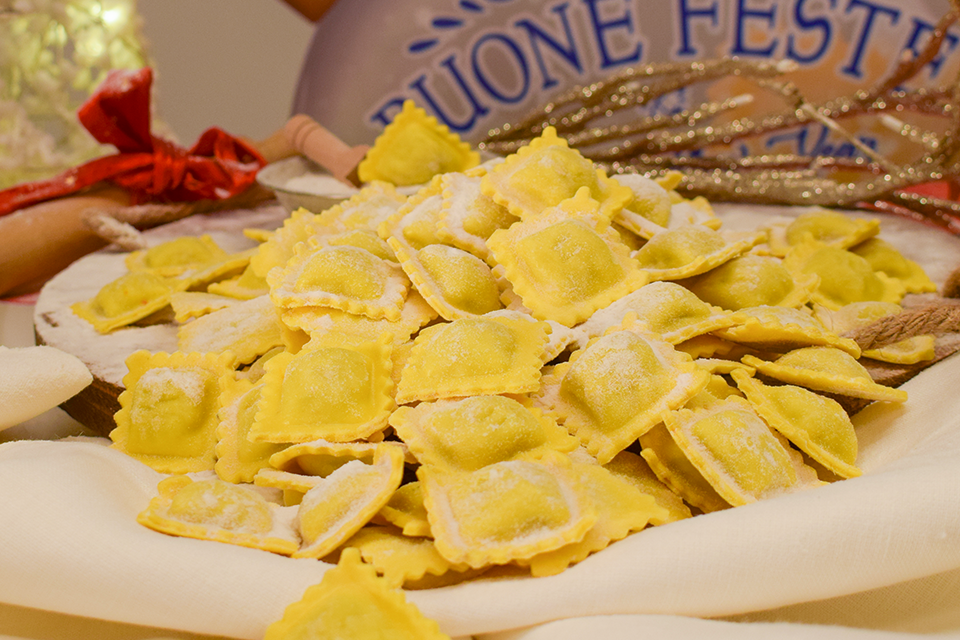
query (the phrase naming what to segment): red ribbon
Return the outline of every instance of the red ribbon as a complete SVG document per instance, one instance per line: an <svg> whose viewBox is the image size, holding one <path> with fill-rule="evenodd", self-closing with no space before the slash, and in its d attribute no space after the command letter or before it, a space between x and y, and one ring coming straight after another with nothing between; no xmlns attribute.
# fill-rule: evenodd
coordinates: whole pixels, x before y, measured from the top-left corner
<svg viewBox="0 0 960 640"><path fill-rule="evenodd" d="M54 198L69 195L102 181L109 181L130 191L133 204L151 201L175 202L208 199L219 200L240 194L254 183L257 171L267 163L252 146L215 127L206 130L189 150L150 133L150 95L153 71L149 67L138 70L112 70L97 92L78 109L78 120L99 142L114 145L120 153L93 160L48 180L21 184L0 192L0 217L18 209Z"/></svg>

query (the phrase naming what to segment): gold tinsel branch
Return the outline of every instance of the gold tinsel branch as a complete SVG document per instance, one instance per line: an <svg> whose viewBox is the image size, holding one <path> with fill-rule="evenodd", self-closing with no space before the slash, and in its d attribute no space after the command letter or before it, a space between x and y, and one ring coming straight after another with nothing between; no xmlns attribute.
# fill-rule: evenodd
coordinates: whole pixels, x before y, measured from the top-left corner
<svg viewBox="0 0 960 640"><path fill-rule="evenodd" d="M937 55L960 12L960 0L951 0L952 10L942 17L917 55L905 55L888 75L868 89L817 104L807 101L793 83L784 80L784 75L797 67L792 61L751 61L732 58L686 63L661 63L632 68L597 83L567 91L517 122L490 130L480 147L497 154L513 153L552 125L571 146L612 173L641 173L655 177L678 169L687 176L679 188L692 195L762 204L835 206L840 207L870 206L931 223L960 235L960 203L907 191L910 187L943 180L956 181L960 173L960 83L910 90L899 89ZM780 112L713 125L708 120L750 100L750 96L732 97L721 102L704 104L672 116L638 117L625 122L627 109L643 106L660 97L695 84L714 81L732 75L752 79L760 89L780 95L791 106ZM799 127L817 121L856 147L864 157L855 159L777 155L739 157L720 151L738 142L766 134ZM877 154L844 129L843 120L864 115L880 117L886 126L917 145L923 153L918 159L900 166ZM947 118L947 132L938 134L913 127L890 115L909 112Z"/></svg>

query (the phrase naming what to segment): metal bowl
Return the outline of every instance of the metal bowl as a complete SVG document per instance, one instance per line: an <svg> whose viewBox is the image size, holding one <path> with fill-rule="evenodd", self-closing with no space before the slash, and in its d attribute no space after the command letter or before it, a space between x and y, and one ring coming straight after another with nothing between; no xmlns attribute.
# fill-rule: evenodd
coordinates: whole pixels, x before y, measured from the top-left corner
<svg viewBox="0 0 960 640"><path fill-rule="evenodd" d="M317 164L302 156L294 156L270 164L262 168L256 176L259 184L275 193L278 200L288 211L292 212L302 207L317 214L358 193L356 189L339 182Z"/></svg>

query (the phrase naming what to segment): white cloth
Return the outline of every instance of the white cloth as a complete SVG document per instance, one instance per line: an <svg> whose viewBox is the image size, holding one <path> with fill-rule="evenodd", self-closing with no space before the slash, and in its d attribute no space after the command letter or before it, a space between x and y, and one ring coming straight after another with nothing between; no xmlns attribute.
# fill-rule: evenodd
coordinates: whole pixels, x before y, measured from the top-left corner
<svg viewBox="0 0 960 640"><path fill-rule="evenodd" d="M45 346L9 348L0 345L0 431L40 415L74 396L90 384L94 378L84 363L76 357L53 347Z"/></svg>
<svg viewBox="0 0 960 640"><path fill-rule="evenodd" d="M689 620L680 616L845 624L904 632L960 631L960 416L960 396L955 391L960 375L960 357L951 357L904 385L911 397L904 406L871 405L856 418L864 476L813 490L642 531L554 577L476 581L452 587L408 593L408 598L452 636L491 634L489 640L583 637L585 627L593 637L639 637L645 629L674 629L678 637L727 637L741 633L729 622ZM0 603L129 623L241 638L256 638L330 566L308 558L296 560L220 543L170 537L146 529L135 522L161 475L108 447L103 439L77 439L57 442L12 442L0 446ZM811 628L759 625L752 632L791 630L790 638ZM825 637L860 638L868 632L833 629ZM856 617L871 611L877 613L876 624ZM772 617L749 613L773 609Z"/></svg>

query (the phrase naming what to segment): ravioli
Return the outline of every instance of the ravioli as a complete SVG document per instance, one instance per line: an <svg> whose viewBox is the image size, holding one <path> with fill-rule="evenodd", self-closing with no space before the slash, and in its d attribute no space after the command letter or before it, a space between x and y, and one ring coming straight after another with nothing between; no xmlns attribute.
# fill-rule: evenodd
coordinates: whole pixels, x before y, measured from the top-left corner
<svg viewBox="0 0 960 640"><path fill-rule="evenodd" d="M597 514L581 491L569 461L559 454L548 461L505 461L486 466L471 472L445 472L426 466L419 467L418 478L423 485L428 516L437 549L444 558L453 563L463 563L475 568L529 558L580 540L596 522Z"/></svg>
<svg viewBox="0 0 960 640"><path fill-rule="evenodd" d="M904 287L907 293L930 293L936 291L936 286L918 263L906 258L892 245L884 239L873 237L850 248L851 252L865 259L872 269L876 272L881 272L894 279L898 280Z"/></svg>
<svg viewBox="0 0 960 640"><path fill-rule="evenodd" d="M862 472L855 465L858 447L857 438L852 424L847 414L836 401L803 388L791 385L773 386L765 385L742 371L735 371L732 375L738 386L759 415L770 425L812 458L839 476L846 478L859 476Z"/></svg>
<svg viewBox="0 0 960 640"><path fill-rule="evenodd" d="M642 448L641 455L658 478L685 501L705 513L709 513L730 508L730 504L717 492L674 440L662 421L638 438Z"/></svg>
<svg viewBox="0 0 960 640"><path fill-rule="evenodd" d="M498 462L517 459L534 459L549 451L569 452L577 447L578 441L535 408L528 408L516 400L502 396L474 396L469 398L422 403L413 408L401 407L390 417L390 423L420 463L447 471L473 471Z"/></svg>
<svg viewBox="0 0 960 640"><path fill-rule="evenodd" d="M633 313L636 322L644 324L651 331L672 344L678 344L696 336L720 330L742 321L741 317L703 302L687 289L677 284L668 282L652 282L621 298L607 307L596 312L577 328L583 334L581 346L586 338L598 337L608 329L622 323L628 314Z"/></svg>
<svg viewBox="0 0 960 640"><path fill-rule="evenodd" d="M642 247L632 255L651 280L678 280L695 276L706 272L744 253L764 240L763 233L719 232L704 226L690 224L656 234Z"/></svg>
<svg viewBox="0 0 960 640"><path fill-rule="evenodd" d="M89 322L101 334L109 333L115 329L129 325L145 318L169 305L173 293L184 289L183 283L168 278L164 278L149 271L129 272L104 286L92 299L75 303L70 308L78 316Z"/></svg>
<svg viewBox="0 0 960 640"><path fill-rule="evenodd" d="M352 460L317 482L315 486L306 492L299 506L296 523L302 539L301 547L291 556L298 558L321 558L333 551L368 522L387 502L395 490L399 487L403 471L403 453L396 447L383 443L375 451L372 464L366 464L358 460Z"/></svg>
<svg viewBox="0 0 960 640"><path fill-rule="evenodd" d="M502 317L463 319L426 328L418 335L397 387L396 400L398 404L442 398L509 393L525 393L537 390L539 386L541 358L547 339L548 326L544 323L532 323L522 319Z"/></svg>
<svg viewBox="0 0 960 640"><path fill-rule="evenodd" d="M389 336L384 336L379 342L373 342L344 338L330 340L295 354L281 353L267 362L260 408L248 435L250 439L261 442L300 443L321 439L337 442L346 442L369 437L386 427L387 420L395 405L393 401Z"/></svg>
<svg viewBox="0 0 960 640"><path fill-rule="evenodd" d="M506 278L535 317L544 320L554 320L568 327L583 321L596 311L646 283L646 278L630 258L628 249L619 240L616 233L599 218L598 203L590 197L588 190L582 188L573 198L564 201L534 219L516 224L507 229L494 232L488 240L488 245L494 257L503 268Z"/></svg>
<svg viewBox="0 0 960 640"><path fill-rule="evenodd" d="M389 581L377 577L375 569L361 561L360 550L347 548L341 555L338 565L324 573L321 583L307 589L302 599L286 608L282 618L268 626L264 640L285 640L314 637L320 630L329 637L344 638L389 638L397 640L449 640L449 636L441 633L436 622L428 619L412 604L407 602L401 591L393 590Z"/></svg>
<svg viewBox="0 0 960 640"><path fill-rule="evenodd" d="M184 473L214 469L216 434L222 378L231 371L232 353L217 354L151 353L141 350L131 355L126 362L129 371L123 378L124 391L119 396L120 409L115 416L117 426L110 434L113 447L163 473Z"/></svg>
<svg viewBox="0 0 960 640"><path fill-rule="evenodd" d="M400 186L423 184L438 174L465 170L480 164L479 154L447 127L410 100L405 100L402 109L384 129L357 168L360 180L366 182L381 180Z"/></svg>
<svg viewBox="0 0 960 640"><path fill-rule="evenodd" d="M790 492L801 488L800 480L787 452L746 400L731 397L703 409L685 410L664 414L664 422L669 432L691 462L726 501L736 507Z"/></svg>
<svg viewBox="0 0 960 640"><path fill-rule="evenodd" d="M710 375L696 367L686 354L679 353L669 344L646 332L621 330L610 333L592 342L585 349L574 354L568 363L557 366L556 375L561 378L556 411L564 416L564 426L581 440L588 451L603 465L660 421L660 415L665 411L678 408L707 384Z"/></svg>
<svg viewBox="0 0 960 640"><path fill-rule="evenodd" d="M654 520L664 521L668 516L668 512L657 504L653 497L642 492L634 485L601 466L593 464L573 464L573 471L597 512L597 520L580 541L573 542L558 549L538 554L522 563L529 564L533 577L539 577L559 574L572 564L582 561L590 555L607 547L613 542L623 539L629 534L643 529Z"/></svg>
<svg viewBox="0 0 960 640"><path fill-rule="evenodd" d="M177 333L179 350L185 352L218 353L229 351L234 354L233 367L250 363L270 350L283 344L279 319L269 297L264 296L241 302L210 313L181 326Z"/></svg>
<svg viewBox="0 0 960 640"><path fill-rule="evenodd" d="M215 479L194 480L185 476L171 476L161 481L157 486L158 495L152 498L147 508L137 516L137 522L149 528L170 535L215 541L268 551L289 556L299 548L300 538L292 524L295 511L266 500L260 490Z"/></svg>
<svg viewBox="0 0 960 640"><path fill-rule="evenodd" d="M362 558L374 567L390 586L408 588L419 583L426 577L439 577L449 573L462 574L469 571L469 567L465 565L456 565L449 562L438 553L432 540L425 538L412 538L400 534L391 527L371 527L362 529L343 544L344 549L353 547L359 550Z"/></svg>
<svg viewBox="0 0 960 640"><path fill-rule="evenodd" d="M599 216L607 223L628 203L634 199L632 191L613 180L576 150L569 147L567 141L557 137L554 127L546 127L541 135L496 166L483 177L481 183L482 192L507 209L510 213L524 221L538 217L544 210L552 208L573 197L583 188L587 189L588 196L598 202Z"/></svg>
<svg viewBox="0 0 960 640"><path fill-rule="evenodd" d="M906 291L903 284L881 272L875 272L865 259L849 251L813 242L807 242L793 247L784 259L784 266L796 275L817 275L820 279L820 284L810 297L812 301L832 309L836 309L848 303L867 301L877 301L899 303Z"/></svg>
<svg viewBox="0 0 960 640"><path fill-rule="evenodd" d="M846 352L830 347L807 347L791 351L772 362L767 362L749 355L743 356L742 361L755 368L760 374L788 383L824 392L879 401L904 402L907 398L907 392L903 390L884 386L874 382L866 369Z"/></svg>
<svg viewBox="0 0 960 640"><path fill-rule="evenodd" d="M710 304L729 310L736 310L767 305L793 307L800 307L808 301L819 284L819 276L812 274L791 273L778 258L746 254L732 259L704 274L680 282L702 300Z"/></svg>
<svg viewBox="0 0 960 640"><path fill-rule="evenodd" d="M775 351L785 351L808 346L831 346L847 352L855 358L860 357L860 348L854 340L841 337L829 331L807 311L787 307L762 306L751 308L741 309L739 313L743 318L743 323L715 331L714 335L720 338L762 350Z"/></svg>
<svg viewBox="0 0 960 640"><path fill-rule="evenodd" d="M217 459L214 468L218 476L224 480L234 483L251 483L260 470L270 465L270 456L282 449L283 445L250 442L247 436L256 416L263 384L242 379L236 380L230 374L221 380L220 409L218 413L219 423L216 430L217 443L215 451Z"/></svg>
<svg viewBox="0 0 960 640"><path fill-rule="evenodd" d="M502 308L499 285L490 268L483 260L463 250L441 244L430 244L415 252L398 243L395 247L403 269L418 291L432 308L446 320L473 317Z"/></svg>
<svg viewBox="0 0 960 640"><path fill-rule="evenodd" d="M442 207L437 220L437 237L444 243L468 252L484 260L489 260L489 250L485 242L494 231L509 227L519 219L488 196L482 193L480 188L481 172L474 169L474 175L459 173L449 173L442 176Z"/></svg>
<svg viewBox="0 0 960 640"><path fill-rule="evenodd" d="M375 319L399 320L409 283L397 264L377 257L364 249L347 245L327 247L312 252L302 243L283 270L272 271L268 277L271 299L278 308L313 306L334 308Z"/></svg>

